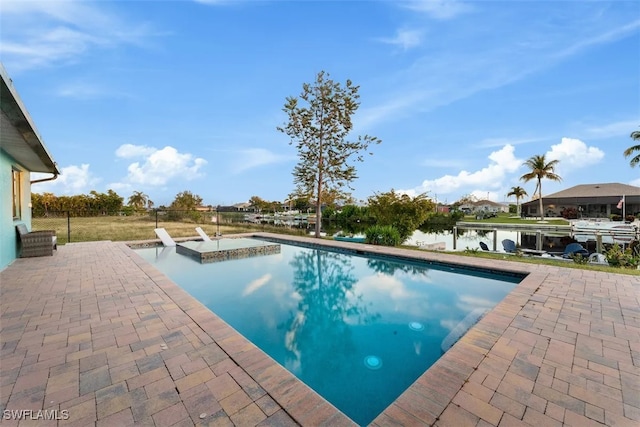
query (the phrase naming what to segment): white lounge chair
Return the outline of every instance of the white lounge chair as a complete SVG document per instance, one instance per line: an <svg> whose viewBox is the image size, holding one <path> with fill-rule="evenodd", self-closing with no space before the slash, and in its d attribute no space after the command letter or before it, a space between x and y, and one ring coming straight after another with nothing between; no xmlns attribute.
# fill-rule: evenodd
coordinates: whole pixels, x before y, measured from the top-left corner
<svg viewBox="0 0 640 427"><path fill-rule="evenodd" d="M204 241L212 241L208 235L204 231L201 227L196 227L195 229L200 236L203 240Z"/></svg>
<svg viewBox="0 0 640 427"><path fill-rule="evenodd" d="M156 234L160 239L162 242L164 246L170 247L174 247L176 246L176 242L175 242L164 228L156 228L154 230Z"/></svg>

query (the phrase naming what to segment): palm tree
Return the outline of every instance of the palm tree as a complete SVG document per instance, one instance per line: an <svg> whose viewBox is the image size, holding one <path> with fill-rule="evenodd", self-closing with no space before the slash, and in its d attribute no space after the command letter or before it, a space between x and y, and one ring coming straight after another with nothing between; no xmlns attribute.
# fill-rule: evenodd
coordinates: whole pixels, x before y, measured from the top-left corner
<svg viewBox="0 0 640 427"><path fill-rule="evenodd" d="M138 191L134 191L132 195L128 198L128 205L134 208L136 211L143 210L150 200L148 196L142 192Z"/></svg>
<svg viewBox="0 0 640 427"><path fill-rule="evenodd" d="M511 190L507 195L507 197L511 196L515 196L516 197L517 207L517 216L520 217L521 213L520 208L519 199L524 197L524 196L528 195L526 191L522 187L518 186L516 186L511 188Z"/></svg>
<svg viewBox="0 0 640 427"><path fill-rule="evenodd" d="M541 180L544 178L559 182L562 180L560 176L555 173L555 167L559 162L558 160L554 160L547 162L545 155L534 155L522 165L529 167L531 171L523 175L520 179L527 182L533 179L537 179L537 184L534 193L538 192L540 215L542 220L544 218L541 184Z"/></svg>
<svg viewBox="0 0 640 427"><path fill-rule="evenodd" d="M640 164L640 145L634 145L625 150L623 154L624 154L625 158L631 156L634 152L638 152L638 154L631 158L630 163L631 167L635 167L636 165ZM633 131L630 136L634 141L640 141L640 131Z"/></svg>

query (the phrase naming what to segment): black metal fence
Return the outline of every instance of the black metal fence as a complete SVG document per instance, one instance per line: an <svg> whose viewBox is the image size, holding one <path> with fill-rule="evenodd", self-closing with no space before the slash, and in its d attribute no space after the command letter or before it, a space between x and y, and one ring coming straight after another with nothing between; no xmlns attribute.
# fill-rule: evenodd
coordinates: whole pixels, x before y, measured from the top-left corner
<svg viewBox="0 0 640 427"><path fill-rule="evenodd" d="M106 240L119 241L152 240L157 238L154 231L155 228L165 228L172 237L196 236L195 227L201 227L208 235L253 231L276 231L291 234L306 234L311 227L307 221L300 221L278 219L274 216L258 216L240 212L225 212L193 210L156 209L148 212L139 212L129 215L122 213L113 214L89 215L82 211L49 211L41 215L32 216L32 230L55 230L59 244L73 242Z"/></svg>

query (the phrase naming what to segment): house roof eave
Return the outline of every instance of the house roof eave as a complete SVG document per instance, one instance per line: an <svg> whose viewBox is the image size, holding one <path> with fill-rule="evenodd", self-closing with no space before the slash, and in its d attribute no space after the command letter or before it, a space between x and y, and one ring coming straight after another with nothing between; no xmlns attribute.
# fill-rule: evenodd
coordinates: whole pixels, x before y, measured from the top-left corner
<svg viewBox="0 0 640 427"><path fill-rule="evenodd" d="M32 172L52 173L56 175L60 174L58 167L39 134L32 119L17 92L3 65L0 62L0 97L1 101L0 120L0 145L3 150L20 164Z"/></svg>

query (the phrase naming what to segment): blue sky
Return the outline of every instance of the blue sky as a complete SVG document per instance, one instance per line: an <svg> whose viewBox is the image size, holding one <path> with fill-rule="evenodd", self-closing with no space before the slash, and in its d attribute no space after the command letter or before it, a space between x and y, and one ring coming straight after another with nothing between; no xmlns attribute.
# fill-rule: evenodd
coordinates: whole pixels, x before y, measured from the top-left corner
<svg viewBox="0 0 640 427"><path fill-rule="evenodd" d="M557 170L564 182L543 181L543 195L579 184L617 182L640 186L640 169L631 167L621 153L633 143L628 134L640 127L640 3L636 1L256 1L62 1L0 0L0 57L47 146L64 173L57 181L33 185L33 192L50 191L60 195L114 190L127 199L133 191L144 191L157 205L170 203L178 192L188 190L201 196L207 205L242 203L255 195L268 200L284 200L294 189L292 171L297 162L295 147L276 128L287 120L282 110L286 96L299 95L302 86L323 69L339 82L350 79L360 87L360 108L354 117L354 135L371 134L383 140L358 168L353 195L359 200L393 188L413 194L425 193L441 202L452 202L467 194L502 202L511 187L521 185L532 195L536 184L518 181L527 170L521 164L532 155L543 154L561 161Z"/></svg>

